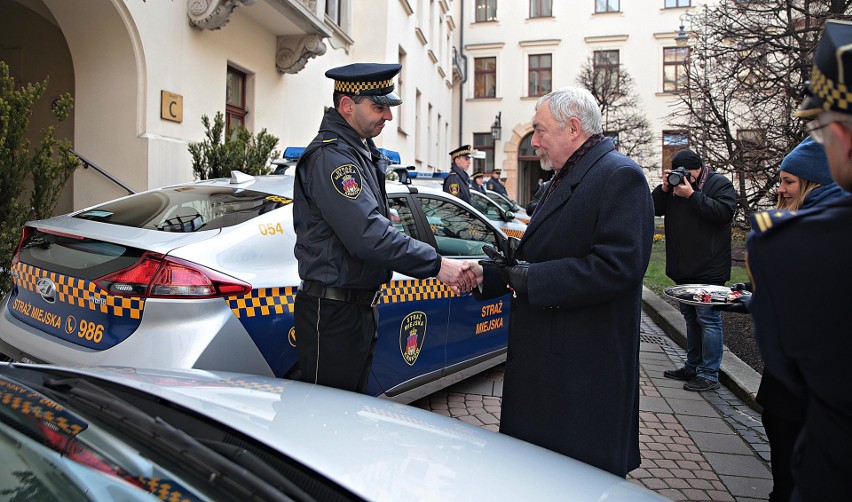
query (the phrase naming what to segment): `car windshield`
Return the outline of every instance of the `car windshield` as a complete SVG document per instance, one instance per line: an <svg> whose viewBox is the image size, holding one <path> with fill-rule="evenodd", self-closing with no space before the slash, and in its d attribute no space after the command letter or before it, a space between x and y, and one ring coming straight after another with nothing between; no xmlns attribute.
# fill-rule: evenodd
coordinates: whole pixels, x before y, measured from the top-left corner
<svg viewBox="0 0 852 502"><path fill-rule="evenodd" d="M146 192L105 203L77 214L75 218L84 219L120 225L170 232L190 232L223 228L242 223L255 217L291 203L289 198L256 191L229 187L197 186L182 186Z"/></svg>

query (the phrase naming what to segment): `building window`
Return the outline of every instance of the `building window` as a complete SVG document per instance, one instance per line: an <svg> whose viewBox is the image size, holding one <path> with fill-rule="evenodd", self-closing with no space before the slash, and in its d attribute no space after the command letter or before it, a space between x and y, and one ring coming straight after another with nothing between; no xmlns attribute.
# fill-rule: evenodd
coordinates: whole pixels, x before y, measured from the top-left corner
<svg viewBox="0 0 852 502"><path fill-rule="evenodd" d="M486 58L475 58L474 98L491 98L496 97L496 57L488 57Z"/></svg>
<svg viewBox="0 0 852 502"><path fill-rule="evenodd" d="M664 4L664 8L672 8L691 7L691 0L665 0Z"/></svg>
<svg viewBox="0 0 852 502"><path fill-rule="evenodd" d="M663 49L663 69L664 73L663 78L663 92L677 92L684 89L687 83L688 71L687 61L689 56L689 47L674 47Z"/></svg>
<svg viewBox="0 0 852 502"><path fill-rule="evenodd" d="M486 133L474 133L473 138L473 147L476 149L485 153L485 159L474 159L474 173L476 172L491 173L494 169L494 140L492 137L490 132Z"/></svg>
<svg viewBox="0 0 852 502"><path fill-rule="evenodd" d="M529 55L529 62L528 89L528 96L533 97L542 96L548 93L552 90L552 54L541 54L539 55Z"/></svg>
<svg viewBox="0 0 852 502"><path fill-rule="evenodd" d="M227 71L226 92L226 125L229 136L232 129L236 126L240 126L245 127L245 118L247 114L246 105L246 74L229 66Z"/></svg>
<svg viewBox="0 0 852 502"><path fill-rule="evenodd" d="M671 161L674 153L689 146L689 137L687 132L681 131L663 131L663 142L662 155L663 153L662 163L663 169L671 169Z"/></svg>
<svg viewBox="0 0 852 502"><path fill-rule="evenodd" d="M593 51L593 64L594 84L597 91L604 95L616 93L619 91L619 74L620 68L619 62L620 58L618 50L606 50L602 51Z"/></svg>
<svg viewBox="0 0 852 502"><path fill-rule="evenodd" d="M325 11L326 16L339 26L341 25L340 0L326 0Z"/></svg>
<svg viewBox="0 0 852 502"><path fill-rule="evenodd" d="M530 0L530 11L529 18L544 17L552 17L552 0Z"/></svg>
<svg viewBox="0 0 852 502"><path fill-rule="evenodd" d="M620 12L620 0L595 0L595 13Z"/></svg>
<svg viewBox="0 0 852 502"><path fill-rule="evenodd" d="M497 0L475 0L475 22L497 21L496 13Z"/></svg>
<svg viewBox="0 0 852 502"><path fill-rule="evenodd" d="M756 129L741 129L737 131L737 139L742 152L742 157L756 168L761 167L764 163L766 152L766 134L764 130Z"/></svg>

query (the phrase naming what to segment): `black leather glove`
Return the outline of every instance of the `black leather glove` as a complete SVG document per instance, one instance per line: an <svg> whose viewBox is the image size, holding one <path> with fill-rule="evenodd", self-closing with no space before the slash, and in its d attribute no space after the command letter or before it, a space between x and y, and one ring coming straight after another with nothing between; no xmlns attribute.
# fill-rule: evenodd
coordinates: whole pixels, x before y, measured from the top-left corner
<svg viewBox="0 0 852 502"><path fill-rule="evenodd" d="M483 251L490 260L482 260L478 263L483 266L498 267L505 267L511 265L511 261L498 250L490 245L487 244L483 246Z"/></svg>
<svg viewBox="0 0 852 502"><path fill-rule="evenodd" d="M516 294L526 294L528 290L527 285L529 267L529 263L525 262L518 262L517 264L512 266L502 267L500 271L502 279L513 289Z"/></svg>
<svg viewBox="0 0 852 502"><path fill-rule="evenodd" d="M750 291L752 290L752 286L750 282L746 282L748 283L735 283L730 286L731 291Z"/></svg>

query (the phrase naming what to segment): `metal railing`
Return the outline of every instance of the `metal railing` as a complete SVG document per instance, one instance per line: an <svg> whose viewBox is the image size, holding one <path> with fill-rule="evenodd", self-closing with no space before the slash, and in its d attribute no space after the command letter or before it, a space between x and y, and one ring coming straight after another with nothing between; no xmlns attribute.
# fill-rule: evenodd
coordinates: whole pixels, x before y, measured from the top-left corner
<svg viewBox="0 0 852 502"><path fill-rule="evenodd" d="M116 178L107 172L84 157L74 150L72 148L71 152L81 160L85 169L90 167L108 179L128 192L128 194L132 194L136 193L136 192L120 180Z"/></svg>

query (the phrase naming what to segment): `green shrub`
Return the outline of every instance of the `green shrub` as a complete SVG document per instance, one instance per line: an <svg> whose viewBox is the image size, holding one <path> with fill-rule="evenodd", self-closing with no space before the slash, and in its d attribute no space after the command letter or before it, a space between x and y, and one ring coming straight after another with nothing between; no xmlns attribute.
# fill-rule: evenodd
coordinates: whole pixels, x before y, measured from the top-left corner
<svg viewBox="0 0 852 502"><path fill-rule="evenodd" d="M37 83L29 83L18 86L10 75L9 67L0 60L0 291L6 291L11 284L9 266L15 249L20 239L23 225L28 220L47 218L51 215L62 189L79 164L79 159L72 153L70 141L56 139L54 125L41 132L41 141L33 146L27 138L33 106L42 96L48 85L48 79ZM73 106L71 95L65 92L54 104L53 111L59 122L67 119Z"/></svg>
<svg viewBox="0 0 852 502"><path fill-rule="evenodd" d="M198 143L190 143L188 148L192 158L194 178L198 179L225 178L230 177L232 170L238 170L250 175L263 175L272 172L270 162L280 154L275 149L279 140L264 129L255 136L242 126L235 127L228 136L223 139L225 128L223 113L217 112L211 125L208 115L202 115L202 123L205 128L205 140Z"/></svg>

